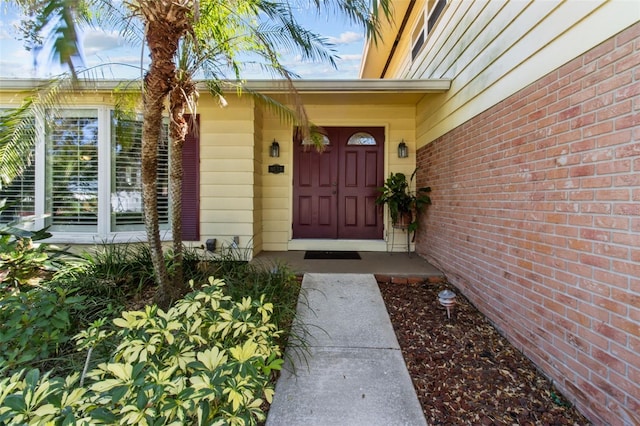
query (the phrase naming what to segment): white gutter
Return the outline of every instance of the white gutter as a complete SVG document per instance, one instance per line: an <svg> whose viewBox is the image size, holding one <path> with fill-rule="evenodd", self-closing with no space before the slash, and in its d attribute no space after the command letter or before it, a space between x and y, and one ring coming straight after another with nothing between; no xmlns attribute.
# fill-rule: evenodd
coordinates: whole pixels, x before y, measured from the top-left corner
<svg viewBox="0 0 640 426"><path fill-rule="evenodd" d="M441 93L446 91L450 88L451 80L445 79L403 80L379 79L351 79L349 80L292 80L293 85L299 93ZM251 91L262 93L285 93L291 90L287 80L247 80L242 83L241 88ZM138 81L100 80L94 81L80 81L78 90L89 91L109 91L117 88L124 90L129 83L131 90L138 90ZM45 85L51 81L44 79L0 79L0 91L14 91L29 90ZM222 85L229 91L238 89L238 83L228 81ZM205 83L201 81L198 85L198 89L204 92L207 88Z"/></svg>
<svg viewBox="0 0 640 426"><path fill-rule="evenodd" d="M447 79L399 80L383 79L354 79L352 80L293 80L293 84L297 91L303 93L420 93L439 93L447 91L450 87L451 81ZM244 84L251 90L263 93L285 92L289 90L287 82L283 80L249 80Z"/></svg>

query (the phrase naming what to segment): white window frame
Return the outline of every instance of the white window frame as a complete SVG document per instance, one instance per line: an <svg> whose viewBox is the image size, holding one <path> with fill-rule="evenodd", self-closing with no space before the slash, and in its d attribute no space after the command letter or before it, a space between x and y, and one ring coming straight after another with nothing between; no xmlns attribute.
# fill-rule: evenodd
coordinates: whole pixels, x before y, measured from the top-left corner
<svg viewBox="0 0 640 426"><path fill-rule="evenodd" d="M420 16L415 25L412 31L411 36L411 60L414 61L418 57L420 53L423 49L426 42L427 31L426 30L427 14L425 10L420 11ZM417 46L419 40L421 40L421 45Z"/></svg>
<svg viewBox="0 0 640 426"><path fill-rule="evenodd" d="M109 156L108 161L109 167L104 171L105 175L110 175L106 198L108 212L105 218L106 222L106 232L110 232L110 235L118 234L135 236L143 232L145 236L144 229L144 224L141 230L127 230L111 231L111 227L113 223L111 198L112 194L112 190L111 186L112 182L112 178L111 173L116 165L112 164L114 159L112 150L114 149L113 145L114 140L112 132L113 128L112 123L113 115L113 109L107 109L107 116L108 124L107 128L108 132L107 137L109 141L108 144ZM170 212L168 211L167 221L166 225L162 223L160 224L161 228L165 226L167 229L161 229L161 233L165 234L171 223ZM170 197L169 185L168 178L171 170L167 169L167 186L168 196ZM167 147L167 156L170 156L170 145L168 142ZM168 198L167 200L168 204L166 209L170 209L170 199ZM142 123L142 116L138 114L137 117ZM167 165L168 169L170 166L170 158ZM167 124L167 122L163 120L163 126ZM168 136L168 128L167 131L167 138Z"/></svg>
<svg viewBox="0 0 640 426"><path fill-rule="evenodd" d="M96 232L81 232L51 231L52 237L45 241L48 243L83 244L141 242L147 240L145 231L111 231L111 151L112 147L111 130L111 115L112 107L103 105L82 105L78 106L59 108L64 111L97 110L98 124L98 208ZM34 208L36 218L34 222L34 229L43 229L46 225L46 159L47 149L46 144L45 117L41 114L37 114L35 118L36 131L36 139L34 159L35 163ZM161 239L165 241L173 239L170 229L161 231ZM15 108L15 106L1 106L8 109Z"/></svg>
<svg viewBox="0 0 640 426"><path fill-rule="evenodd" d="M431 27L429 27L429 22L438 5L441 0L427 0L424 9L420 11L420 16L415 25L411 33L411 61L414 62L423 50L432 31L437 25L440 19L447 7L449 2L445 0L445 4L443 5L439 15ZM420 38L422 38L422 42L418 48L417 43Z"/></svg>

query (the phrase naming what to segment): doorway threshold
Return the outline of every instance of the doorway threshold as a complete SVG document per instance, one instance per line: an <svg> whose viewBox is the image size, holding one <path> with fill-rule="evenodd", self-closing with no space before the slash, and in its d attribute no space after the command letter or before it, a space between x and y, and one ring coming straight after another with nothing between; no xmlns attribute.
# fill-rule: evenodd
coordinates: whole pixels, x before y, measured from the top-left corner
<svg viewBox="0 0 640 426"><path fill-rule="evenodd" d="M365 240L321 239L295 239L288 242L288 251L295 251L317 250L328 251L358 251L381 252L387 252L387 243L383 240Z"/></svg>

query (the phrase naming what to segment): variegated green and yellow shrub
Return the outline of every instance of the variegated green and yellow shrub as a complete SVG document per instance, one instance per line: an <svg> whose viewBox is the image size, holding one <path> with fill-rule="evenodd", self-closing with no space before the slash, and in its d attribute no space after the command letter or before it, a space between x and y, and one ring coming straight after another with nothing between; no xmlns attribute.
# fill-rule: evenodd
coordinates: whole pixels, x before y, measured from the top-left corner
<svg viewBox="0 0 640 426"><path fill-rule="evenodd" d="M238 303L223 294L224 281L209 278L209 283L190 293L165 312L151 305L143 311L127 311L114 321L118 329L114 337L99 328L99 323L76 336L79 349L89 353L106 338L116 338L120 343L110 361L99 365L84 374L75 374L64 379L41 376L37 369L0 380L0 424L106 424L179 425L187 424L216 425L251 425L264 420L265 415L261 407L264 401L270 402L274 391L270 382L272 371L281 369L282 351L275 342L280 333L271 320L274 305L265 302L264 297L256 300L247 297Z"/></svg>

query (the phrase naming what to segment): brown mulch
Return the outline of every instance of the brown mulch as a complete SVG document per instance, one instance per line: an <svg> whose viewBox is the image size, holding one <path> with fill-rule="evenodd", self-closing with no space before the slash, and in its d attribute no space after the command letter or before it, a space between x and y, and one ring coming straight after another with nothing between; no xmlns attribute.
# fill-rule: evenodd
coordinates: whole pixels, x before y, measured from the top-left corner
<svg viewBox="0 0 640 426"><path fill-rule="evenodd" d="M381 283L380 288L410 374L428 424L435 425L469 424L476 425L584 425L590 424L554 387L535 367L526 357L503 338L481 313L450 284L403 284ZM451 319L447 319L446 309L439 304L437 294L446 288L453 290L457 295L457 303L451 311Z"/></svg>

